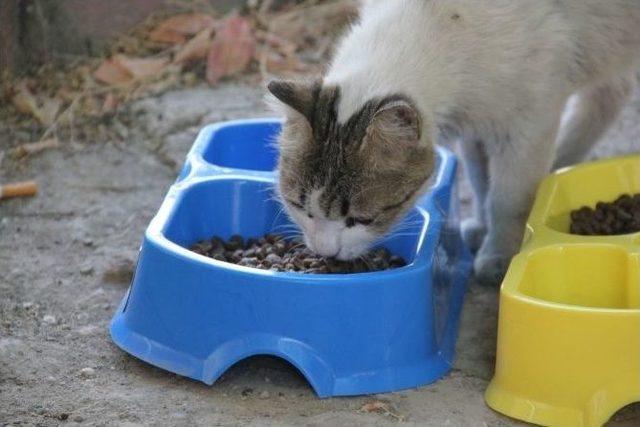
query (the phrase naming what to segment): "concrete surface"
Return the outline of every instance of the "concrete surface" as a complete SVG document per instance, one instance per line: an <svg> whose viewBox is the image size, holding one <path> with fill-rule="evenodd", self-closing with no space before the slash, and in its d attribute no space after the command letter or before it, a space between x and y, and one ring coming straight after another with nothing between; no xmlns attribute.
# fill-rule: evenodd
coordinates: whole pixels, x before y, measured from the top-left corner
<svg viewBox="0 0 640 427"><path fill-rule="evenodd" d="M63 149L47 152L20 164L5 160L0 169L0 181L36 178L42 187L38 197L0 203L0 425L168 425L175 426L210 425L293 425L322 426L331 425L510 426L523 425L486 408L482 395L493 371L496 330L497 291L471 284L464 311L455 367L449 376L430 386L394 393L366 397L317 399L304 379L291 367L277 359L255 358L236 365L212 387L151 367L120 351L110 340L106 326L125 292L143 231L157 209L200 125L217 120L263 115L260 90L226 85L217 90L201 89L176 92L138 103L130 113L140 125L129 130L128 140L122 143L65 145ZM640 150L640 97L636 97L612 132L594 153L600 156ZM636 405L619 413L611 426L640 426L640 411ZM377 399L386 402L403 421L389 415L360 413L363 404ZM468 211L468 190L462 192Z"/></svg>

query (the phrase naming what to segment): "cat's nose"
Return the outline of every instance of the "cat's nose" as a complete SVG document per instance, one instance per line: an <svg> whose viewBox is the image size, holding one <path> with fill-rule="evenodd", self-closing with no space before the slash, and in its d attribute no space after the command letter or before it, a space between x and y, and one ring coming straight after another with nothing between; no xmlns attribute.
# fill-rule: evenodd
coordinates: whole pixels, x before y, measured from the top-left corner
<svg viewBox="0 0 640 427"><path fill-rule="evenodd" d="M340 234L338 225L336 221L331 221L316 218L305 230L305 238L307 246L314 252L325 257L332 257L338 254L341 248L340 241Z"/></svg>
<svg viewBox="0 0 640 427"><path fill-rule="evenodd" d="M327 257L333 257L337 255L340 251L340 247L339 243L337 239L330 236L315 235L314 238L310 239L308 246L314 252L322 256Z"/></svg>

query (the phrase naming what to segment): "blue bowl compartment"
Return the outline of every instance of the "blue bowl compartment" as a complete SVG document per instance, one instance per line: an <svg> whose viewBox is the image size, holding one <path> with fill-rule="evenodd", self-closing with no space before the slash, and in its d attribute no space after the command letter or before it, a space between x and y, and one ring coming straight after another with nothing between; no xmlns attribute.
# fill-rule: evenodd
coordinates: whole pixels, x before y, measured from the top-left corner
<svg viewBox="0 0 640 427"><path fill-rule="evenodd" d="M233 148L219 148L224 154L217 155L214 148L234 139L233 145L245 144L238 122L205 128L187 157L183 177L172 187L145 234L133 284L111 324L111 336L120 347L139 358L167 370L211 384L234 363L254 355L273 355L287 360L305 376L319 396L367 394L413 387L435 381L451 368L459 315L471 261L459 238L457 218L450 215L458 200L451 197L456 161L448 151L438 149L439 167L430 193L422 198L400 227L380 244L409 261L409 265L398 269L372 273L323 275L264 271L213 260L185 249L202 238L240 234L246 238L289 229L291 225L273 196L274 174L268 168L267 153L253 164ZM257 140L252 150L270 149L267 143L278 129L278 121L249 121L247 133ZM256 169L230 169L228 164Z"/></svg>
<svg viewBox="0 0 640 427"><path fill-rule="evenodd" d="M163 233L168 240L183 247L189 247L198 241L209 238L215 235L227 239L234 234L250 237L259 237L268 232L291 231L290 223L280 204L276 200L273 190L274 184L270 181L242 178L225 178L215 177L192 184L178 195L179 199L168 217Z"/></svg>
<svg viewBox="0 0 640 427"><path fill-rule="evenodd" d="M276 139L281 127L281 121L274 119L253 119L219 123L210 125L202 129L188 155L182 171L179 176L178 181L182 180L191 174L193 169L197 170L196 175L205 175L240 172L251 175L272 176L277 164L277 152Z"/></svg>
<svg viewBox="0 0 640 427"><path fill-rule="evenodd" d="M202 153L204 160L209 163L222 167L229 168L262 171L271 171L275 169L277 161L277 150L275 144L275 137L280 129L280 123L257 121L250 124L241 122L219 128L212 137L212 141Z"/></svg>

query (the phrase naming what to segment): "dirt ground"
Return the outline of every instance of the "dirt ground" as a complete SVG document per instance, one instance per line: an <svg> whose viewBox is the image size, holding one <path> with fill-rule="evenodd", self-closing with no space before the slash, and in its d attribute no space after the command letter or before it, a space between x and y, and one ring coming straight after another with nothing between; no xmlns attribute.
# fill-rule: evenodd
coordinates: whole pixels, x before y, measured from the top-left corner
<svg viewBox="0 0 640 427"><path fill-rule="evenodd" d="M34 425L47 426L71 424L136 426L141 425L299 425L314 426L341 425L500 426L524 425L491 411L483 402L483 393L492 374L495 354L497 291L471 283L464 310L455 368L447 377L432 385L406 391L365 397L318 399L303 378L293 368L275 359L255 358L235 366L212 387L151 367L119 350L109 339L108 324L127 287L143 231L163 198L199 128L205 123L234 118L264 116L260 90L239 86L223 86L217 89L196 89L173 92L137 103L130 111L138 125L126 131L122 141L100 144L89 142L68 144L21 162L5 159L0 168L0 181L37 178L42 190L35 198L5 201L0 204L0 425ZM640 150L640 97L636 97L616 126L593 153L599 157ZM611 426L640 426L640 407L632 406L617 414ZM372 400L386 401L394 414L361 413L358 409ZM468 211L468 191L462 193Z"/></svg>

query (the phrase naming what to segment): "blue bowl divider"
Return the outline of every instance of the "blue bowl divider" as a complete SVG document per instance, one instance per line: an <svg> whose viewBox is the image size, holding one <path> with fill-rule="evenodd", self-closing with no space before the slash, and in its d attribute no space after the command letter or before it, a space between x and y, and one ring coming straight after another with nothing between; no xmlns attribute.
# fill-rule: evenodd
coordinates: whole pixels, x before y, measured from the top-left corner
<svg viewBox="0 0 640 427"><path fill-rule="evenodd" d="M431 189L420 199L405 221L381 243L410 264L398 269L369 273L321 275L264 271L216 261L185 249L200 239L218 235L226 238L233 234L254 237L290 224L273 195L277 151L272 144L281 123L271 118L220 123L203 128L187 157L184 167L146 231L132 284L115 314L110 329L113 340L122 349L151 364L212 385L232 364L254 355L272 355L288 361L302 373L320 397L377 393L419 386L436 380L451 370L461 309L472 260L460 237L455 178L456 160L451 152L437 147L438 162Z"/></svg>

